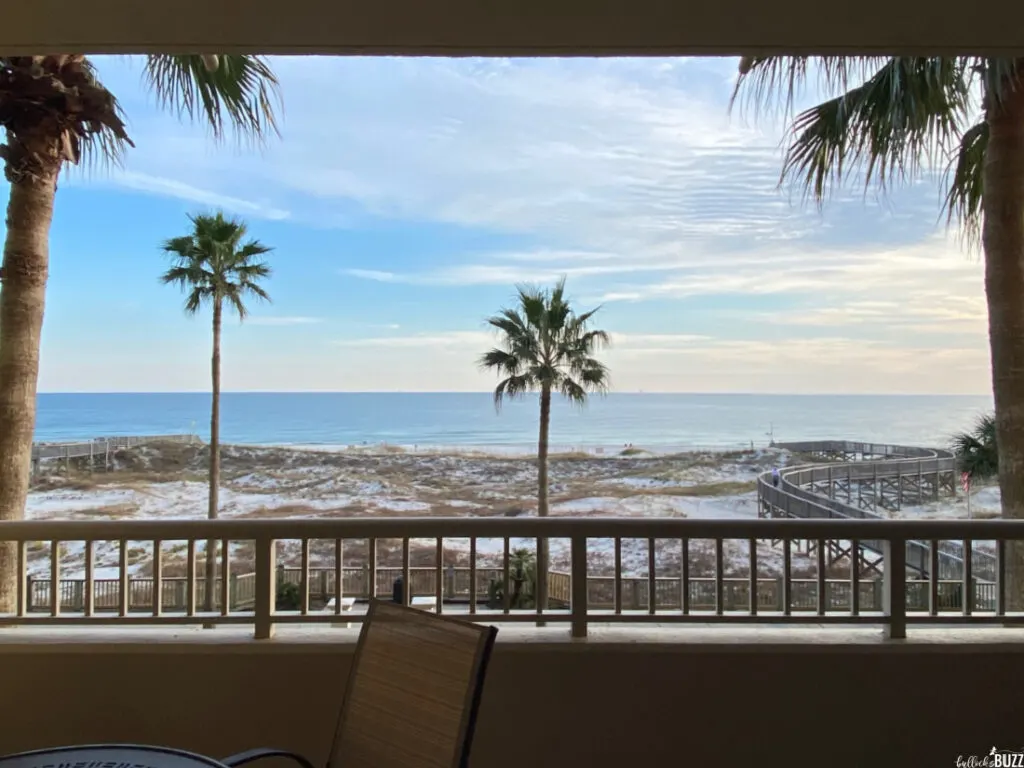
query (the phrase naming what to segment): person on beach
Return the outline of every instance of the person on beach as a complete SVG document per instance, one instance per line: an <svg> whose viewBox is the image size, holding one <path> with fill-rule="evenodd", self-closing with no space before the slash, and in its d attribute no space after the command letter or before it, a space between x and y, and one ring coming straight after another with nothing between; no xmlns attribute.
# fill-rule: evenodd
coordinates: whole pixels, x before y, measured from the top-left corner
<svg viewBox="0 0 1024 768"><path fill-rule="evenodd" d="M772 469L772 482L773 486L777 488L779 486L780 478L780 472L777 466Z"/></svg>

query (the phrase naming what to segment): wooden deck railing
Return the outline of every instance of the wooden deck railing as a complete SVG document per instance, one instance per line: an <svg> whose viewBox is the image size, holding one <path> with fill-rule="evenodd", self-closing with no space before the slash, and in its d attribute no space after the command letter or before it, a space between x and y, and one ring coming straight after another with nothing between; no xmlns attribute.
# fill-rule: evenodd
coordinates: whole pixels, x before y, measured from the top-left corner
<svg viewBox="0 0 1024 768"><path fill-rule="evenodd" d="M15 541L21 571L15 612L0 616L0 624L253 624L256 638L270 637L276 625L333 622L320 605L340 581L343 595L368 596L371 579L377 596L390 596L393 583L401 575L404 601L415 595L432 594L438 611L456 610L450 599L459 599L470 619L492 622L540 622L569 625L574 635L584 636L590 623L656 622L660 623L729 622L880 624L889 637L905 637L908 624L1024 624L1024 612L1008 611L1009 586L1003 577L1009 543L1024 540L1024 521L753 520L554 518L287 519L195 521L24 521L0 523L0 541ZM926 541L934 557L945 541L990 543L998 578L990 582L975 579L967 556L963 579L953 580L908 578L907 548ZM533 546L542 537L557 545L568 565L537 574L537 595L548 594L547 604L518 609L506 588L496 605L487 599L490 581L511 583L513 550ZM863 539L882 542L885 554L882 580L867 580L854 568L847 579L831 578L824 561L827 540L856 543ZM219 571L229 577L216 583L216 611L198 611L204 596L200 544L210 539L221 541ZM95 542L120 542L119 578L95 579ZM66 580L62 576L61 543L84 542L84 580ZM793 575L794 541L817 541L817 560L812 579ZM729 578L725 544L731 541L745 542L749 548L748 577ZM623 542L633 540L647 549L647 568L638 575L622 567ZM152 577L133 577L128 554L140 542L150 542ZM614 545L616 567L610 575L589 562L590 542ZM30 555L39 556L34 542L49 542L48 579L28 578ZM277 583L296 583L300 608L295 611L277 610ZM186 572L198 578L164 577L164 564L184 541ZM765 578L759 557L773 540L783 567L780 575ZM688 558L694 541L710 542L714 562L699 572ZM413 545L427 539L434 565L413 567ZM449 569L444 556L457 539L469 566ZM493 552L485 558L478 553L480 540L505 541L497 568ZM249 572L237 573L230 557L243 544ZM297 567L278 568L278 555L296 551ZM355 551L367 568L345 564ZM401 565L380 565L385 557L397 558ZM681 559L658 560L669 549Z"/></svg>
<svg viewBox="0 0 1024 768"><path fill-rule="evenodd" d="M623 576L620 580L622 610L646 610L649 606L649 580L645 577ZM335 596L336 573L333 568L309 568L309 597L311 606L321 606ZM688 580L689 606L695 610L713 611L716 605L715 578L693 576ZM758 609L765 611L783 611L784 580L780 577L761 577L756 584ZM467 602L470 594L468 567L446 568L442 577L444 601ZM255 573L229 577L230 610L252 610L254 602ZM170 612L187 610L188 577L169 577L162 580L162 611ZM153 607L153 577L128 577L128 611L149 612ZM593 609L614 609L615 577L588 576L588 606ZM680 577L657 577L655 583L656 610L678 610L682 605ZM791 611L812 611L817 609L817 580L795 578L791 580ZM740 611L749 608L750 581L743 578L724 578L724 611ZM94 580L93 611L117 611L119 607L120 579ZM342 595L360 600L370 599L368 568L345 568ZM85 579L61 579L61 611L80 612L85 608ZM850 611L852 593L849 580L828 579L825 583L827 609L834 611ZM549 598L553 607L567 607L571 600L571 576L568 572L549 571ZM436 595L436 569L429 567L410 567L412 597ZM29 579L29 612L49 612L51 601L49 579ZM860 583L860 607L865 611L883 610L883 581L875 578ZM944 579L938 583L938 601L941 609L963 609L963 583ZM929 610L928 580L907 580L907 602L909 611ZM994 611L996 583L975 581L972 591L975 610ZM402 574L402 568L378 568L375 597L391 598L393 584ZM502 581L502 569L477 569L477 596L486 597L490 581ZM277 580L298 585L302 584L302 569L278 568ZM206 584L202 575L195 576L196 604L204 604ZM215 583L214 608L220 611L221 581L218 576Z"/></svg>

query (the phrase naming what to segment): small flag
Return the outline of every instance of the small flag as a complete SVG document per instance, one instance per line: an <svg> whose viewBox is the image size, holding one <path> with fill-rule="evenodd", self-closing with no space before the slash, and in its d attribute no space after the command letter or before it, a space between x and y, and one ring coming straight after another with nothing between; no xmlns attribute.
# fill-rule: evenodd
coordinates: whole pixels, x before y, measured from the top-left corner
<svg viewBox="0 0 1024 768"><path fill-rule="evenodd" d="M964 471L961 475L961 486L964 492L969 492L970 488L970 473Z"/></svg>

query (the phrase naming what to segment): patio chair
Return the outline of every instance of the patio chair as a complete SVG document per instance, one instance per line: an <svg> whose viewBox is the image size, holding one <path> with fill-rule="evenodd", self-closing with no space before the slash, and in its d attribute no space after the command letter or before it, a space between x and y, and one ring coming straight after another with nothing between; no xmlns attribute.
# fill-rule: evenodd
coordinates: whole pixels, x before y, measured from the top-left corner
<svg viewBox="0 0 1024 768"><path fill-rule="evenodd" d="M497 629L441 617L425 611L373 600L359 638L326 768L463 768L467 766L483 684ZM219 760L188 752L164 747L129 744L92 744L33 751L0 757L0 768L54 768L62 766L105 764L162 768L233 768L266 758L289 758L303 768L315 768L306 757L284 750L260 747Z"/></svg>
<svg viewBox="0 0 1024 768"><path fill-rule="evenodd" d="M327 768L463 768L467 766L483 685L497 629L442 617L418 609L372 600L361 632L343 700ZM221 763L231 768L269 757L288 757L304 768L315 768L305 757L284 750L257 748L222 759Z"/></svg>

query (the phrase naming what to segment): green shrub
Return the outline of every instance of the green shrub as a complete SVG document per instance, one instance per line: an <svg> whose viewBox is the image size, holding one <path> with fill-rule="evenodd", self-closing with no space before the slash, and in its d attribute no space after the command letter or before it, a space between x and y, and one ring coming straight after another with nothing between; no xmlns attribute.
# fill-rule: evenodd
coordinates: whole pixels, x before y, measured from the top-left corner
<svg viewBox="0 0 1024 768"><path fill-rule="evenodd" d="M281 611L296 611L301 609L301 593L298 585L294 583L286 583L278 580L276 592L276 610Z"/></svg>

